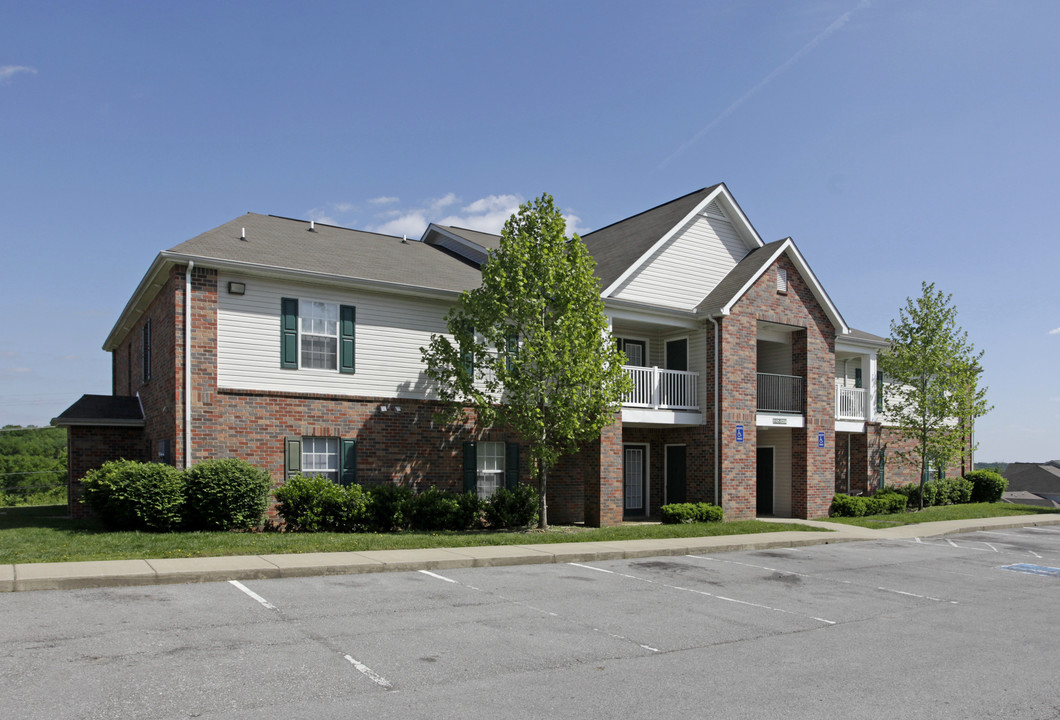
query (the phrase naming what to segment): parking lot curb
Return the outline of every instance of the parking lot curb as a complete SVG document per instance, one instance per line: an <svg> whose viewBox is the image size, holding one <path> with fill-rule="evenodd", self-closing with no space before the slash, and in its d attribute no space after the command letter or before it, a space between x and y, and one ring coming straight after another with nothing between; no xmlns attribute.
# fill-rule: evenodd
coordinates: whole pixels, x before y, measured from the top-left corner
<svg viewBox="0 0 1060 720"><path fill-rule="evenodd" d="M820 531L788 531L749 535L516 545L295 554L17 564L0 565L0 592L52 590L301 577L329 575L596 561L786 548L874 540L943 536L955 533L1060 525L1060 516L1035 515L915 524L877 530L820 521L779 520L775 522L810 524Z"/></svg>

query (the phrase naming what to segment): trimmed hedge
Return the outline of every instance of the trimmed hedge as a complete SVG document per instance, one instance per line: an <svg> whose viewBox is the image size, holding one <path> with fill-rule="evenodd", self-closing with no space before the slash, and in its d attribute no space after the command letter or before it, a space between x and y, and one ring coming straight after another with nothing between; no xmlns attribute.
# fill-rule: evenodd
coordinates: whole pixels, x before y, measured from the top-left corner
<svg viewBox="0 0 1060 720"><path fill-rule="evenodd" d="M964 478L973 484L971 497L973 502L999 502L1008 486L1007 479L995 471L987 470L978 470L967 473Z"/></svg>
<svg viewBox="0 0 1060 720"><path fill-rule="evenodd" d="M409 505L409 512L412 528L429 531L440 530L453 530L458 531L467 530L481 524L482 509L481 504L476 494L471 492L457 493L441 490L432 486L426 491L414 496Z"/></svg>
<svg viewBox="0 0 1060 720"><path fill-rule="evenodd" d="M106 524L115 529L164 532L180 527L185 499L185 486L184 473L171 466L159 463L143 463L135 461L119 460L105 462L100 468L89 471L83 479L84 497L97 516Z"/></svg>
<svg viewBox="0 0 1060 720"><path fill-rule="evenodd" d="M268 505L269 492L272 482L268 472L241 459L227 458L203 461L185 472L186 503L184 516L186 525L192 529L215 530L248 529L260 525Z"/></svg>
<svg viewBox="0 0 1060 720"><path fill-rule="evenodd" d="M489 499L485 501L484 508L485 520L490 527L498 529L507 528L527 527L536 523L539 517L540 497L537 491L532 485L520 483L514 489L498 488Z"/></svg>
<svg viewBox="0 0 1060 720"><path fill-rule="evenodd" d="M667 524L674 524L704 522L718 522L723 520L723 508L709 503L673 503L661 506L660 511L662 523Z"/></svg>
<svg viewBox="0 0 1060 720"><path fill-rule="evenodd" d="M336 484L326 477L298 475L289 479L275 491L278 512L292 530L311 532L327 531L336 532L352 532L364 529L367 498L359 485L353 485L346 487Z"/></svg>

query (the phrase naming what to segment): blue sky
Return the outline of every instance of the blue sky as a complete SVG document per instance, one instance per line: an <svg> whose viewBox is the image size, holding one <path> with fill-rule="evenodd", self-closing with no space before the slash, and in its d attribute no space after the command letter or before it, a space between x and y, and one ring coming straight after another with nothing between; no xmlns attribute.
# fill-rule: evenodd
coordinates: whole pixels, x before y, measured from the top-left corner
<svg viewBox="0 0 1060 720"><path fill-rule="evenodd" d="M792 236L850 325L880 335L924 279L950 294L973 344L986 351L984 380L996 409L978 423L979 460L1038 461L1060 457L1060 245L1056 240L1059 161L1060 2L1042 1L626 2L397 2L385 3L177 2L1 3L0 18L0 309L7 331L0 349L0 424L44 424L84 393L110 393L110 362L100 346L155 254L250 210L417 236L429 219L495 230L518 202L549 191L579 231L598 228L701 187L724 180L765 241Z"/></svg>

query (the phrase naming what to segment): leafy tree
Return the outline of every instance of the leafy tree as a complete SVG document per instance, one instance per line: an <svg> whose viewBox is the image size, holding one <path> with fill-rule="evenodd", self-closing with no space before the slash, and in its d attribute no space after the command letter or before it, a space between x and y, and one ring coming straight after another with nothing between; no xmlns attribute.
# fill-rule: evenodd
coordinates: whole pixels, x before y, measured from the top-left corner
<svg viewBox="0 0 1060 720"><path fill-rule="evenodd" d="M885 414L902 437L913 442L913 449L894 452L899 460L920 468L921 491L929 463L945 468L968 445L971 423L991 409L985 400L986 388L978 386L983 352L977 353L967 338L967 333L956 324L956 308L951 305L951 296L936 290L934 285L924 282L920 298L908 299L897 320L891 322L890 348L879 356L879 364L887 379L883 393ZM919 506L923 507L923 491Z"/></svg>
<svg viewBox="0 0 1060 720"><path fill-rule="evenodd" d="M549 472L563 455L575 452L580 444L595 438L612 419L631 383L622 369L624 359L611 339L591 256L577 235L567 238L565 223L551 196L546 194L524 205L504 224L499 247L482 267L482 286L464 294L447 316L448 336L434 334L428 347L420 349L430 377L450 409L450 421L463 418L470 407L481 426L507 426L520 435L527 444L533 474L540 491L539 527L547 528L547 484Z"/></svg>

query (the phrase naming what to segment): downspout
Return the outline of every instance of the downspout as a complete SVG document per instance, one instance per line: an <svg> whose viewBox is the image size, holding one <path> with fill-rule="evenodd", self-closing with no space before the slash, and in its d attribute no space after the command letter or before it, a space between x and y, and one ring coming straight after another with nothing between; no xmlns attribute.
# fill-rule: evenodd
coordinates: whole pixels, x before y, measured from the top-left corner
<svg viewBox="0 0 1060 720"><path fill-rule="evenodd" d="M192 315L191 311L192 273L195 261L188 260L185 276L184 309L184 432L184 469L190 468L192 459L191 442L192 437L191 428L192 415L191 410L191 321Z"/></svg>
<svg viewBox="0 0 1060 720"><path fill-rule="evenodd" d="M707 316L714 327L714 371L713 375L714 385L714 401L713 405L714 421L714 506L720 506L719 446L720 442L719 413L718 409L719 395L719 325L713 316Z"/></svg>

